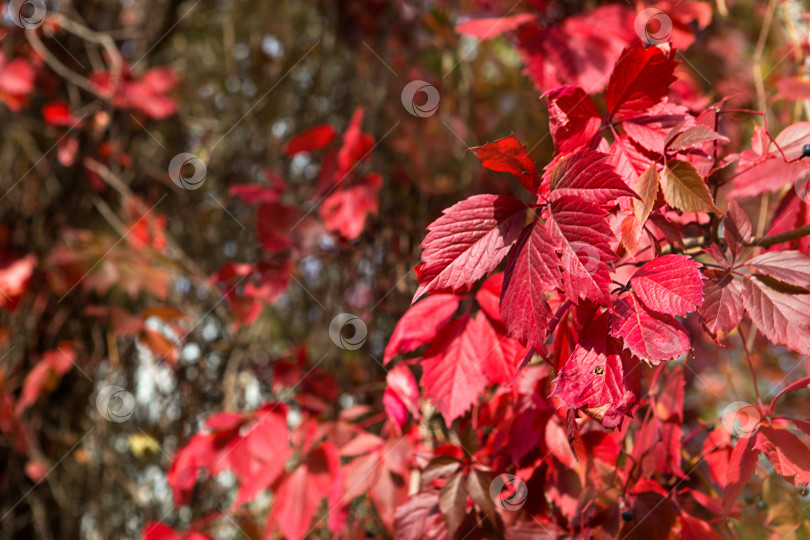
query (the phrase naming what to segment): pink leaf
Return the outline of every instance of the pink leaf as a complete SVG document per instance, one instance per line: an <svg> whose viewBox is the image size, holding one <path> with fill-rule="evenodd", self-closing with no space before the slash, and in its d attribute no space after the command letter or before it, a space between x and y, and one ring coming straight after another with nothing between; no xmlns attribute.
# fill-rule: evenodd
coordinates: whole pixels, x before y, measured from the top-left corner
<svg viewBox="0 0 810 540"><path fill-rule="evenodd" d="M747 278L743 283L745 308L752 320L764 335L775 344L783 345L802 354L810 354L810 294L792 294L777 290L760 280L753 278Z"/></svg>
<svg viewBox="0 0 810 540"><path fill-rule="evenodd" d="M529 13L521 13L507 17L475 19L456 24L455 29L459 34L473 36L482 41L493 38L505 33L513 31L525 24L536 21L536 16Z"/></svg>
<svg viewBox="0 0 810 540"><path fill-rule="evenodd" d="M762 427L757 431L755 449L762 451L771 463L776 473L792 481L796 487L810 485L810 449L794 434L786 430L769 427Z"/></svg>
<svg viewBox="0 0 810 540"><path fill-rule="evenodd" d="M739 325L744 312L743 303L743 290L742 283L729 274L721 278L711 278L704 284L704 301L699 311L701 316L710 332L715 333L721 331L726 333L730 332Z"/></svg>
<svg viewBox="0 0 810 540"><path fill-rule="evenodd" d="M764 253L746 262L749 266L777 280L796 286L804 288L810 287L810 256L804 254L798 251L778 251Z"/></svg>

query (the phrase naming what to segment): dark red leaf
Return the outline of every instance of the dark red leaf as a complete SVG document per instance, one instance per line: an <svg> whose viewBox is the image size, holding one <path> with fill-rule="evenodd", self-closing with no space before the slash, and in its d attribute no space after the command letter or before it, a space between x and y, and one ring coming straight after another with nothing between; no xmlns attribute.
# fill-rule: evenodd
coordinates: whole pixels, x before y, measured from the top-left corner
<svg viewBox="0 0 810 540"><path fill-rule="evenodd" d="M609 289L610 281L608 265L616 259L610 245L614 236L607 222L607 214L594 204L575 197L563 196L551 202L549 218L545 224L550 237L561 252L561 259L563 288L570 299L584 298L603 303L609 303Z"/></svg>
<svg viewBox="0 0 810 540"><path fill-rule="evenodd" d="M521 144L514 135L506 137L479 147L470 148L481 161L482 166L495 171L512 173L520 182L523 186L533 194L537 192L540 182L540 178L533 160L529 157L525 146Z"/></svg>
<svg viewBox="0 0 810 540"><path fill-rule="evenodd" d="M667 94L669 85L675 81L674 72L676 62L655 45L646 50L640 41L624 50L611 75L606 92L606 101L611 117L622 117L627 118L635 116L659 102Z"/></svg>
<svg viewBox="0 0 810 540"><path fill-rule="evenodd" d="M500 311L509 334L523 344L532 347L537 351L544 351L548 326L552 314L545 298L545 293L562 287L562 278L552 240L541 223L536 221L525 228L510 254L505 271L504 285L500 303Z"/></svg>
<svg viewBox="0 0 810 540"><path fill-rule="evenodd" d="M608 313L602 313L594 318L584 330L581 337L569 359L558 375L552 395L557 397L567 406L571 408L584 407L593 410L607 427L617 427L625 415L630 416L631 409L637 400L638 389L633 381L633 375L639 376L640 372L637 363L624 362L620 356L618 346L608 334Z"/></svg>
<svg viewBox="0 0 810 540"><path fill-rule="evenodd" d="M557 153L568 153L590 143L601 127L602 121L590 96L581 88L574 86L564 86L548 91L543 95L547 100L549 116L549 128Z"/></svg>
<svg viewBox="0 0 810 540"><path fill-rule="evenodd" d="M312 128L292 138L286 146L284 151L286 155L291 156L303 152L311 152L328 146L335 138L337 134L330 125L321 125Z"/></svg>

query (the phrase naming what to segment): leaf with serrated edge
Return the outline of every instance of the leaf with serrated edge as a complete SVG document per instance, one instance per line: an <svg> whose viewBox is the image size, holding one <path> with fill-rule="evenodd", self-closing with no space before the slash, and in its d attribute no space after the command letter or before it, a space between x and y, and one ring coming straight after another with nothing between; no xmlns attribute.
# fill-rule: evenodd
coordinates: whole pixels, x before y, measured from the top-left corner
<svg viewBox="0 0 810 540"><path fill-rule="evenodd" d="M444 215L428 226L429 232L423 242L422 264L419 270L419 286L414 298L417 299L427 292L442 291L466 292L475 282L493 270L501 261L520 234L525 222L526 206L520 201L511 197L492 195L476 195L458 203L444 211Z"/></svg>
<svg viewBox="0 0 810 540"><path fill-rule="evenodd" d="M780 281L796 286L804 288L810 287L810 257L798 251L772 251L760 255L752 259L748 260L746 264L762 273Z"/></svg>
<svg viewBox="0 0 810 540"><path fill-rule="evenodd" d="M671 160L663 170L660 179L661 186L666 202L671 206L684 212L712 212L721 213L715 205L708 188L694 166L687 162L675 160Z"/></svg>
<svg viewBox="0 0 810 540"><path fill-rule="evenodd" d="M637 270L631 279L630 283L635 293L648 309L665 314L683 316L696 310L701 304L703 299L702 286L702 277L699 269L701 264L686 255L665 255L647 263Z"/></svg>
<svg viewBox="0 0 810 540"><path fill-rule="evenodd" d="M810 354L810 294L791 294L779 291L757 279L748 277L743 283L745 308L754 323L765 336L775 344L783 345L788 348L803 354Z"/></svg>
<svg viewBox="0 0 810 540"><path fill-rule="evenodd" d="M602 204L613 201L619 197L628 196L638 198L638 195L629 188L608 162L609 155L589 150L579 150L555 165L552 171L550 180L551 188L551 200L567 195L574 196L598 204Z"/></svg>
<svg viewBox="0 0 810 540"><path fill-rule="evenodd" d="M615 337L623 339L624 347L637 356L654 364L676 357L690 348L690 342L689 337L682 326L672 317L667 315L654 314L645 308L635 294L631 293L619 299L614 309L615 314L611 324L610 332Z"/></svg>
<svg viewBox="0 0 810 540"><path fill-rule="evenodd" d="M707 281L704 286L704 301L699 312L710 332L715 333L719 331L727 333L737 327L744 313L742 283L729 274L719 280L713 278Z"/></svg>
<svg viewBox="0 0 810 540"><path fill-rule="evenodd" d="M500 302L500 311L509 334L521 343L532 347L539 352L544 349L549 321L552 315L545 297L545 292L554 290L562 286L562 278L558 266L558 261L552 241L544 227L539 221L527 226L510 254L505 271L504 284Z"/></svg>
<svg viewBox="0 0 810 540"><path fill-rule="evenodd" d="M487 380L482 370L481 364L483 359L496 344L483 342L478 331L476 322L468 314L450 323L431 345L425 353L421 362L423 368L422 383L424 395L433 396L440 401L438 407L448 427L452 424L453 420L465 413L487 385ZM485 315L479 314L479 319Z"/></svg>
<svg viewBox="0 0 810 540"><path fill-rule="evenodd" d="M557 397L569 408L605 408L603 422L608 426L616 426L637 401L637 397L625 380L626 374L616 343L608 335L608 314L605 312L595 317L584 330L576 347L558 376L552 395Z"/></svg>
<svg viewBox="0 0 810 540"><path fill-rule="evenodd" d="M609 302L609 289L610 281L608 264L616 259L610 245L614 235L607 222L607 214L594 204L574 197L565 196L551 202L549 217L546 223L547 231L561 253L563 288L570 299L584 298L603 303Z"/></svg>
<svg viewBox="0 0 810 540"><path fill-rule="evenodd" d="M640 175L635 185L635 188L641 198L633 201L634 214L639 223L643 225L654 208L658 194L659 178L656 164L652 164L644 173Z"/></svg>

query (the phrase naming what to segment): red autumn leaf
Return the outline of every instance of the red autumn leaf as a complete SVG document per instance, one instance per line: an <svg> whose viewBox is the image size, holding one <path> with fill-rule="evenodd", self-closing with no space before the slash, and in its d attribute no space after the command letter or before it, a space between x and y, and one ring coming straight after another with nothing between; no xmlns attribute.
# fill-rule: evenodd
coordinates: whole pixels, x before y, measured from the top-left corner
<svg viewBox="0 0 810 540"><path fill-rule="evenodd" d="M780 391L773 399L769 407L772 411L777 400L783 395L790 392L795 391L806 389L810 384L810 376L798 380L792 383Z"/></svg>
<svg viewBox="0 0 810 540"><path fill-rule="evenodd" d="M340 182L352 171L356 164L368 158L368 157L374 145L374 139L369 135L362 133L362 123L364 116L364 111L362 107L358 107L354 112L343 136L343 143L336 156L337 166L333 180L336 182Z"/></svg>
<svg viewBox="0 0 810 540"><path fill-rule="evenodd" d="M444 521L439 506L438 491L421 491L410 496L407 501L398 507L396 511L395 526L397 540L420 540L426 537L431 538L440 538L446 534Z"/></svg>
<svg viewBox="0 0 810 540"><path fill-rule="evenodd" d="M744 211L737 202L732 199L729 202L727 214L723 221L724 227L724 236L732 254L736 257L743 253L752 237L752 226L750 221Z"/></svg>
<svg viewBox="0 0 810 540"><path fill-rule="evenodd" d="M664 154L668 139L672 132L693 125L695 121L686 107L667 102L660 102L651 107L638 116L624 120L621 124L626 134L643 148L657 154Z"/></svg>
<svg viewBox="0 0 810 540"><path fill-rule="evenodd" d="M228 457L232 468L240 480L240 489L233 504L235 508L251 500L260 492L270 487L283 471L286 464L293 452L289 444L289 431L287 425L285 405L268 404L258 411L258 419L243 437L239 445L235 447Z"/></svg>
<svg viewBox="0 0 810 540"><path fill-rule="evenodd" d="M633 379L641 374L636 362L622 360L618 346L608 334L608 315L606 312L596 316L584 329L582 335L573 352L559 374L552 394L569 408L590 408L606 427L617 427L624 416L630 416L631 410L637 400L638 390Z"/></svg>
<svg viewBox="0 0 810 540"><path fill-rule="evenodd" d="M338 232L348 240L356 240L364 230L368 215L377 215L379 204L377 194L382 184L382 177L376 173L371 173L350 187L336 191L326 197L319 208L319 215L324 221L325 228L330 231Z"/></svg>
<svg viewBox="0 0 810 540"><path fill-rule="evenodd" d="M73 116L67 103L63 101L54 101L43 106L42 113L46 123L53 126L63 126L70 127L75 125L79 127L81 123L79 118Z"/></svg>
<svg viewBox="0 0 810 540"><path fill-rule="evenodd" d="M614 168L608 164L608 155L598 152L587 150L581 150L572 154L554 165L550 177L551 200L556 200L565 196L575 197L599 205L613 201L619 197L639 197L622 180L615 172Z"/></svg>
<svg viewBox="0 0 810 540"><path fill-rule="evenodd" d="M667 94L669 85L675 80L674 73L676 62L659 48L654 46L646 49L640 41L624 50L611 75L606 92L606 103L612 117L630 118L658 103Z"/></svg>
<svg viewBox="0 0 810 540"><path fill-rule="evenodd" d="M533 160L529 157L525 146L521 144L513 134L509 136L481 146L470 148L481 161L482 165L491 170L511 173L520 181L523 186L533 194L537 192L540 182L540 178Z"/></svg>
<svg viewBox="0 0 810 540"><path fill-rule="evenodd" d="M778 290L759 279L753 278L746 278L743 283L743 295L745 308L752 321L767 338L774 343L779 344L803 354L810 354L810 294L795 294Z"/></svg>
<svg viewBox="0 0 810 540"><path fill-rule="evenodd" d="M701 519L695 518L683 512L680 514L681 530L681 540L722 540L725 538L712 527L710 523Z"/></svg>
<svg viewBox="0 0 810 540"><path fill-rule="evenodd" d="M631 186L635 185L640 175L653 166L653 161L645 154L643 149L629 137L620 135L616 135L613 143L610 148L610 162L615 168L616 172L620 175L627 185Z"/></svg>
<svg viewBox="0 0 810 540"><path fill-rule="evenodd" d="M500 311L509 334L523 344L532 347L539 352L545 351L546 334L552 314L545 297L545 292L562 287L562 279L553 243L544 226L538 220L525 228L510 254L505 271L504 284L500 304Z"/></svg>
<svg viewBox="0 0 810 540"><path fill-rule="evenodd" d="M20 58L7 61L4 53L0 51L0 99L13 111L19 111L27 102L28 96L34 89L36 73L30 62Z"/></svg>
<svg viewBox="0 0 810 540"><path fill-rule="evenodd" d="M524 24L517 29L517 46L525 65L526 72L541 91L569 84L584 88L588 93L601 91L605 86L612 64L619 59L626 44L636 39L633 29L634 11L623 5L606 5L565 19L561 24L543 27L539 24Z"/></svg>
<svg viewBox="0 0 810 540"><path fill-rule="evenodd" d="M697 125L687 129L679 134L667 144L668 150L678 151L696 147L706 143L716 141L724 143L729 142L729 139L718 133L709 127L701 125Z"/></svg>
<svg viewBox="0 0 810 540"><path fill-rule="evenodd" d="M670 207L686 212L712 212L721 213L716 207L712 196L703 178L690 162L675 160L670 160L661 172L660 179L661 189L665 199Z"/></svg>
<svg viewBox="0 0 810 540"><path fill-rule="evenodd" d="M270 534L276 525L288 540L302 540L313 526L312 521L321 502L331 491L334 478L339 468L339 459L337 451L333 444L326 442L317 447L295 470L284 479L278 488L266 531Z"/></svg>
<svg viewBox="0 0 810 540"><path fill-rule="evenodd" d="M126 98L128 106L139 110L151 118L158 120L166 118L175 113L177 107L173 100L165 95L177 84L177 78L172 68L166 67L152 68L138 81L131 81L126 84Z"/></svg>
<svg viewBox="0 0 810 540"><path fill-rule="evenodd" d="M499 305L503 289L504 278L505 276L503 272L499 272L486 279L477 292L475 296L476 301L481 308L492 321L503 322Z"/></svg>
<svg viewBox="0 0 810 540"><path fill-rule="evenodd" d="M682 255L666 255L657 258L645 264L634 273L630 283L636 295L648 309L665 314L683 316L698 309L701 305L703 300L702 285L702 276L699 269L700 264L688 256Z"/></svg>
<svg viewBox="0 0 810 540"><path fill-rule="evenodd" d="M602 122L591 97L580 88L575 86L562 86L546 92L543 96L547 99L549 118L549 127L556 151L560 153L568 153L588 144L598 132Z"/></svg>
<svg viewBox="0 0 810 540"><path fill-rule="evenodd" d="M417 384L409 368L403 364L399 364L389 371L386 377L386 388L383 398L383 405L387 415L401 430L405 427L408 411L416 418L420 415L418 405L419 393Z"/></svg>
<svg viewBox="0 0 810 540"><path fill-rule="evenodd" d="M490 272L499 264L519 235L525 222L526 206L521 201L507 196L485 195L475 195L443 211L443 216L427 226L429 232L423 241L422 263L419 272L419 286L414 297L418 298L427 292L438 291L465 292L478 280Z"/></svg>
<svg viewBox="0 0 810 540"><path fill-rule="evenodd" d="M411 307L399 321L386 347L384 355L384 363L387 364L394 356L412 351L431 342L451 320L458 307L460 298L456 296L447 294L437 294L429 296Z"/></svg>
<svg viewBox="0 0 810 540"><path fill-rule="evenodd" d="M483 341L480 327L487 319L480 313L476 319L466 315L450 323L433 342L425 353L421 362L423 368L422 385L426 394L440 400L441 405L440 409L448 428L454 420L465 413L488 383L481 366L482 360L498 345Z"/></svg>
<svg viewBox="0 0 810 540"><path fill-rule="evenodd" d="M745 262L752 268L766 275L783 282L799 287L806 288L810 288L810 256L804 254L798 251L778 251L764 253Z"/></svg>
<svg viewBox="0 0 810 540"><path fill-rule="evenodd" d="M615 315L611 323L611 333L614 337L623 339L624 347L640 358L656 364L673 358L690 349L690 339L682 326L672 316L660 314L654 314L644 307L636 295L632 293L619 299L615 307Z"/></svg>
<svg viewBox="0 0 810 540"><path fill-rule="evenodd" d="M64 375L75 364L76 352L68 346L45 352L42 357L27 374L24 381L21 395L17 404L16 413L20 414L43 396L55 390Z"/></svg>
<svg viewBox="0 0 810 540"><path fill-rule="evenodd" d="M142 540L182 540L182 536L170 527L162 523L152 522L147 524L143 531Z"/></svg>
<svg viewBox="0 0 810 540"><path fill-rule="evenodd" d="M766 456L773 466L775 472L788 480L792 480L796 487L810 485L810 449L794 434L786 430L767 427L762 427L757 431L754 449L762 451Z"/></svg>
<svg viewBox="0 0 810 540"><path fill-rule="evenodd" d="M810 81L799 77L787 77L776 82L778 92L774 99L777 100L781 99L800 100L810 99Z"/></svg>
<svg viewBox="0 0 810 540"><path fill-rule="evenodd" d="M607 222L607 214L593 203L572 196L562 196L552 202L546 227L550 237L561 252L561 259L563 287L569 299L574 300L583 298L606 304L609 300L609 289L610 281L608 265L616 259L610 245L614 236Z"/></svg>
<svg viewBox="0 0 810 540"><path fill-rule="evenodd" d="M307 152L311 152L328 146L335 138L337 134L330 125L319 125L301 133L290 140L285 147L284 152L287 156L292 156L298 153Z"/></svg>
<svg viewBox="0 0 810 540"><path fill-rule="evenodd" d="M497 322L493 323L491 319L480 312L477 317L480 342L489 349L485 352L482 361L482 370L492 384L511 384L515 378L520 364L527 354L527 348L514 339L507 335L501 323Z"/></svg>
<svg viewBox="0 0 810 540"><path fill-rule="evenodd" d="M720 278L712 277L704 283L704 300L699 312L710 332L715 333L721 331L726 333L730 332L739 325L744 312L743 301L743 289L742 282L734 278L730 273Z"/></svg>

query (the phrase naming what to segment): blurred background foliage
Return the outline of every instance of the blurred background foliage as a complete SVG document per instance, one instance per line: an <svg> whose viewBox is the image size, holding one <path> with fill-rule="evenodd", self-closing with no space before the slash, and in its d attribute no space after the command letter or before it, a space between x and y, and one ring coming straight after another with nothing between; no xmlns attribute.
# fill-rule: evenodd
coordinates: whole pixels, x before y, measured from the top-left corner
<svg viewBox="0 0 810 540"><path fill-rule="evenodd" d="M29 457L16 451L11 438L0 440L0 536L7 538L137 538L146 521L175 519L179 525L223 507L229 476L195 508L174 509L164 475L173 454L209 411L254 408L279 392L272 380L273 362L303 344L305 359L336 377L340 407L361 402L380 410L385 377L381 354L397 320L410 306L423 231L442 209L475 192L521 193L514 178L485 171L466 148L515 133L542 167L553 153L545 108L508 37L481 43L454 33L454 24L466 16L505 15L513 6L509 1L292 0L86 0L48 2L48 9L92 32L88 36L51 28L37 37L55 62L84 77L106 65L105 43L113 42L136 74L169 65L179 81L168 93L177 111L160 119L97 98L32 53L32 39L6 18L0 33L0 49L6 58L27 57L37 71L36 88L18 110L0 104L0 244L5 260L33 253L49 272L36 272L20 305L2 313L3 341L0 380L7 391L18 392L25 374L45 353L71 341L78 352L76 364L24 414L36 433ZM286 180L285 202L307 209L321 165L314 156L285 157L283 147L294 134L321 123L343 130L357 107L365 110L363 129L377 141L365 168L383 175L378 211L359 238L350 242L317 230L307 232L306 250L296 262L288 288L253 324L237 325L222 301L221 290L209 277L229 261L258 262L264 257L256 235L256 210L228 193L233 185L264 182L267 171ZM781 2L772 32L761 38L761 20L748 14L765 12L767 2L714 1L715 20L699 34L683 68L706 104L733 92L737 108L768 108L771 129L806 113L773 101L772 80L808 70L806 51L794 51L798 2ZM687 399L687 416L693 421L726 395L751 399L740 350L697 349L698 378L689 383L706 388ZM147 310L160 303L174 306L188 333L173 365L161 360L154 347L124 330L133 318L163 333L168 323ZM369 341L364 351L340 351L329 341L329 321L340 312L357 313L368 323ZM176 189L167 174L168 162L179 152L196 153L208 166L204 187L193 192ZM399 101L403 86L416 78L437 86L442 99L437 114L423 119L409 114ZM111 384L129 389L137 402L130 422L107 422L95 411L98 389ZM69 130L42 122L41 108L56 99L65 101L82 124L68 133L77 146L65 150L59 145ZM73 289L64 275L67 266L86 268L108 251L114 251L117 270ZM762 347L754 352L763 377L777 380L796 360ZM143 250L117 239L143 216L152 207ZM767 45L756 68L766 72L764 102L754 81L751 61L762 38ZM596 1L555 2L557 20L595 5ZM739 143L751 136L747 115L722 130ZM223 528L222 539L242 534ZM154 300L163 282L166 298Z"/></svg>

